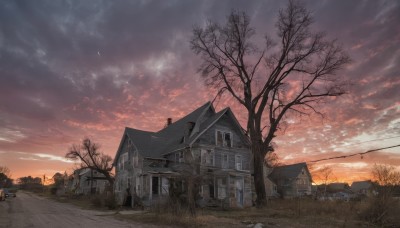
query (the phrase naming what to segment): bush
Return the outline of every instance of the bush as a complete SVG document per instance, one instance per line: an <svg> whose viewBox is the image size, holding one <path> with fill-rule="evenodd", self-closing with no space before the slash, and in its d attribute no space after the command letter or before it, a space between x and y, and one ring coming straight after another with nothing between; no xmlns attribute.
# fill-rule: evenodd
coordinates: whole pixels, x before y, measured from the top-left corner
<svg viewBox="0 0 400 228"><path fill-rule="evenodd" d="M367 205L364 209L360 214L361 219L365 220L372 223L383 226L392 226L396 227L400 226L400 218L398 218L398 211L400 211L400 202L396 199L390 196L389 197L380 195L382 196L377 195L379 196L374 197L369 200Z"/></svg>

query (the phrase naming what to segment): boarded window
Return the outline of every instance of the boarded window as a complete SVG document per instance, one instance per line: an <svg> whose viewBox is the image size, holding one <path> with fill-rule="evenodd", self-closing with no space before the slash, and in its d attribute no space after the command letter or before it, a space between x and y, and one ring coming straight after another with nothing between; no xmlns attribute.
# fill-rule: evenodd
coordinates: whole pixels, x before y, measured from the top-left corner
<svg viewBox="0 0 400 228"><path fill-rule="evenodd" d="M162 184L161 182L161 194L164 195L168 195L169 193L169 180L167 178L163 177L161 179Z"/></svg>

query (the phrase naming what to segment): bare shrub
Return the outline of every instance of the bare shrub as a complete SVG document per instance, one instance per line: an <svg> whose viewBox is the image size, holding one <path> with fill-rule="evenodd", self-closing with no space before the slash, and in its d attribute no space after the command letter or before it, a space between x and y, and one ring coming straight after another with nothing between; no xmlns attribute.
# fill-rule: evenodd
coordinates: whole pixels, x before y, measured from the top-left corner
<svg viewBox="0 0 400 228"><path fill-rule="evenodd" d="M363 219L376 224L386 226L400 226L400 218L398 218L398 213L400 210L400 202L394 197L394 193L396 188L400 183L400 173L396 171L394 167L387 165L374 165L372 170L372 174L377 184L376 183L375 189L376 195L370 199L366 207L359 216Z"/></svg>

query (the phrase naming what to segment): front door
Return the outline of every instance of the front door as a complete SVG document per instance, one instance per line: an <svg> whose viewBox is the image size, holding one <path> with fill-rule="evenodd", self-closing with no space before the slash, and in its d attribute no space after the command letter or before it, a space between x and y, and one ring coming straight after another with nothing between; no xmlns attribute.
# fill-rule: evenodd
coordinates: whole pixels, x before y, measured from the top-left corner
<svg viewBox="0 0 400 228"><path fill-rule="evenodd" d="M238 207L242 207L243 205L244 190L244 186L243 177L237 177L236 180L236 195L237 205Z"/></svg>

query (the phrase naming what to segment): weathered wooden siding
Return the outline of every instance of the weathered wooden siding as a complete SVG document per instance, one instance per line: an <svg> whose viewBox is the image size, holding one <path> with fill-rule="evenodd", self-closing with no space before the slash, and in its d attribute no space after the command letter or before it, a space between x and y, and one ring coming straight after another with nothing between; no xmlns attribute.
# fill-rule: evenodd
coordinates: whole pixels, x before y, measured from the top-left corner
<svg viewBox="0 0 400 228"><path fill-rule="evenodd" d="M134 140L133 142L132 140L133 146L131 147L128 146L128 142L129 138L126 136L124 136L124 141L121 147L120 155L116 164L116 170L114 191L116 196L117 204L122 205L128 194L127 190L129 190L131 195L137 194L139 197L143 197L147 194L145 190L144 192L143 179L141 176L143 172L142 170L143 166L143 159L144 159L136 149ZM127 159L124 163L124 170L121 170L118 164L120 160L124 154L127 154ZM134 158L139 160L137 162L137 167L134 166Z"/></svg>

